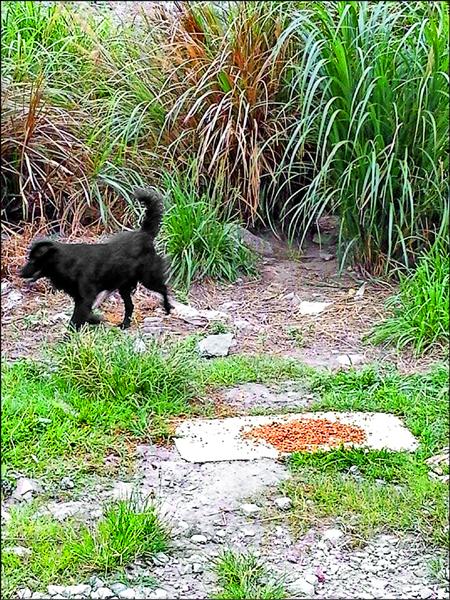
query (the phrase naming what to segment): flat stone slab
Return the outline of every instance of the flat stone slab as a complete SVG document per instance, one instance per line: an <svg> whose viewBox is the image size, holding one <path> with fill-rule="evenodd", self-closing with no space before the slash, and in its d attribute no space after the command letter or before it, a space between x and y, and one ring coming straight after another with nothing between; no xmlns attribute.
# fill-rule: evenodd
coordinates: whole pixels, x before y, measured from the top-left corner
<svg viewBox="0 0 450 600"><path fill-rule="evenodd" d="M396 416L385 413L373 413L312 412L283 415L275 415L227 418L223 419L200 419L186 420L177 427L175 435L175 445L182 458L189 462L201 463L221 461L248 460L267 458L277 459L283 454L270 444L262 440L250 440L242 438L242 432L259 426L275 422L284 423L291 421L305 419L326 419L360 427L366 432L366 439L364 443L351 445L375 450L384 449L395 451L414 451L418 446L418 441ZM328 446L320 446L321 449L328 450Z"/></svg>

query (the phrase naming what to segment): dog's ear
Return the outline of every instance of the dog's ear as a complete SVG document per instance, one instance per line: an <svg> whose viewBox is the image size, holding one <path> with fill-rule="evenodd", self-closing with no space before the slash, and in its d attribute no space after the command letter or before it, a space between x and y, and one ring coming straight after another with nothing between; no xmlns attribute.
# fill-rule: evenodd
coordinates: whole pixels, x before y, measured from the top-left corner
<svg viewBox="0 0 450 600"><path fill-rule="evenodd" d="M30 257L34 259L41 259L45 256L49 256L56 253L57 249L53 241L40 241L33 245L30 253Z"/></svg>

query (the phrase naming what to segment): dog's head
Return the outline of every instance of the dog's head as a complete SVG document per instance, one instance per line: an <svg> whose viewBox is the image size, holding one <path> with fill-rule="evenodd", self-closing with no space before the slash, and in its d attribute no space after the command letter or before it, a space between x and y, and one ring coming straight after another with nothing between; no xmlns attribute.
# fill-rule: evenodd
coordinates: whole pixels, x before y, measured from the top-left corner
<svg viewBox="0 0 450 600"><path fill-rule="evenodd" d="M27 263L24 266L21 271L21 277L35 282L46 274L47 268L56 255L57 248L53 241L41 241L33 244L30 251Z"/></svg>

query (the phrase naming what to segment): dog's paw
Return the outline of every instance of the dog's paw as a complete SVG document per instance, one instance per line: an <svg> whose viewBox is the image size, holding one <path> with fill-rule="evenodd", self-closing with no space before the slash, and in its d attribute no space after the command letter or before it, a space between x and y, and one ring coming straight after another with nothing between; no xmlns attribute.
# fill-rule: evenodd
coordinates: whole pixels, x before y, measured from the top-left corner
<svg viewBox="0 0 450 600"><path fill-rule="evenodd" d="M124 322L126 321L122 322L119 326L120 329L124 330L129 328L130 326L130 322Z"/></svg>

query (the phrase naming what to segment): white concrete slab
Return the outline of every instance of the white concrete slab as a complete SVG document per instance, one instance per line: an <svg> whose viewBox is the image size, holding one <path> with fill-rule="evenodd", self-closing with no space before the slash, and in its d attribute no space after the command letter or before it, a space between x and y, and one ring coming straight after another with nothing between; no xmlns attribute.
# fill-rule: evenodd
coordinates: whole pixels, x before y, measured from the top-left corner
<svg viewBox="0 0 450 600"><path fill-rule="evenodd" d="M307 418L322 418L362 427L367 435L364 443L351 445L371 449L385 449L393 451L414 451L418 446L418 442L398 417L385 413L360 413L317 412L313 413L300 413L285 415L275 415L244 417L237 417L222 419L200 419L186 420L177 427L175 437L175 445L182 458L189 462L197 462L202 463L220 461L248 460L264 458L278 458L283 454L263 440L246 439L242 438L242 427L245 431L257 426L278 422L282 423ZM330 448L322 446L325 450Z"/></svg>

